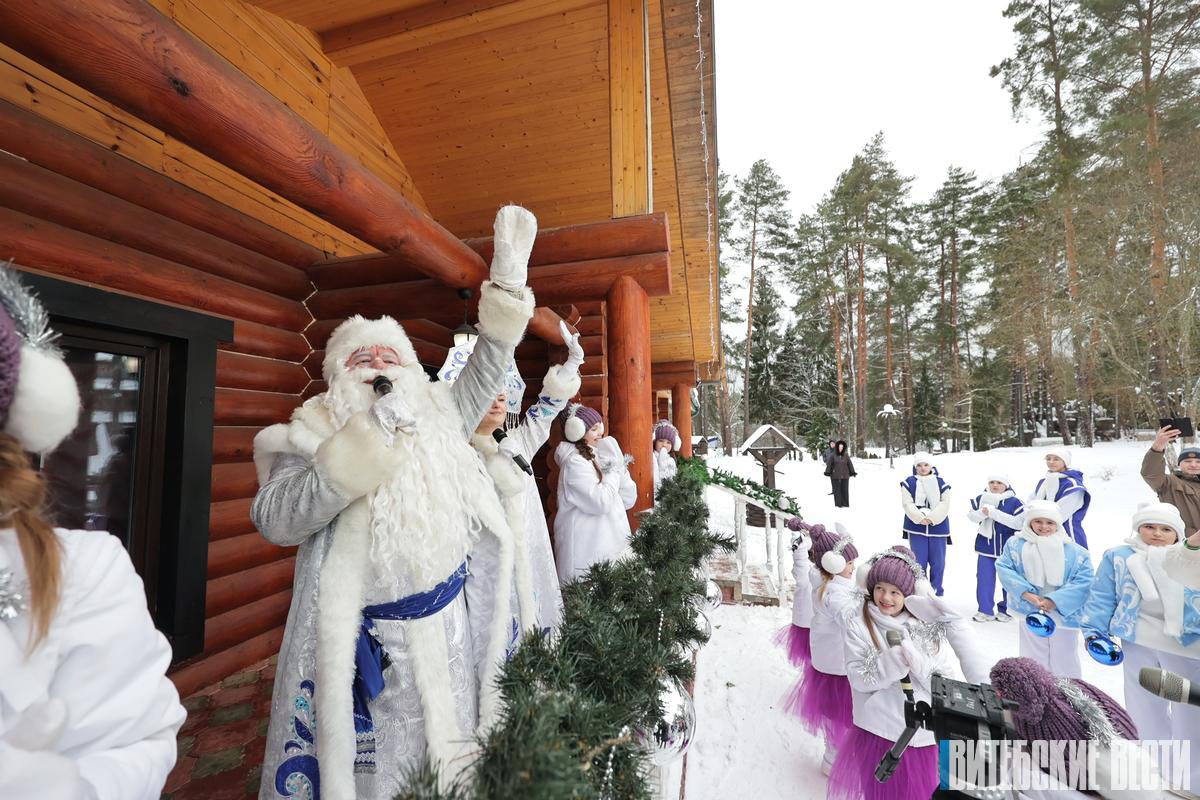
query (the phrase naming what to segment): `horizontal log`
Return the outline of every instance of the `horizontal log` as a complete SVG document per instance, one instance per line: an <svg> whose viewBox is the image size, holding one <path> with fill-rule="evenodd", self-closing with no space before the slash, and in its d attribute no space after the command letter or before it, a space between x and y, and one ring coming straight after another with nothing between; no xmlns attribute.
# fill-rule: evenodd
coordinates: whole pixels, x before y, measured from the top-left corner
<svg viewBox="0 0 1200 800"><path fill-rule="evenodd" d="M208 651L219 651L252 638L285 623L291 599L291 590L287 589L228 612L206 620L205 627L204 649Z"/></svg>
<svg viewBox="0 0 1200 800"><path fill-rule="evenodd" d="M478 286L488 273L482 258L404 197L399 191L356 160L264 88L144 0L50 0L38 3L0 4L0 41L199 151L379 249L402 254L427 275L454 286Z"/></svg>
<svg viewBox="0 0 1200 800"><path fill-rule="evenodd" d="M327 387L326 383L322 380L314 380L305 390L302 396L305 400L322 393L326 391Z"/></svg>
<svg viewBox="0 0 1200 800"><path fill-rule="evenodd" d="M183 664L169 675L181 697L188 697L196 692L271 656L278 654L285 630L282 625L218 653L208 654Z"/></svg>
<svg viewBox="0 0 1200 800"><path fill-rule="evenodd" d="M310 320L309 313L301 303L274 295L215 276L8 209L0 208L0 242L3 248L3 257L34 270L214 314L297 330L303 329Z"/></svg>
<svg viewBox="0 0 1200 800"><path fill-rule="evenodd" d="M667 216L661 213L621 218L616 220L550 229L539 231L529 261L532 267L663 252L670 250ZM326 260L315 264L307 271L318 290L350 288L368 285L412 281L425 276L401 257L393 255L366 254ZM463 240L485 260L490 263L494 248L492 237Z"/></svg>
<svg viewBox="0 0 1200 800"><path fill-rule="evenodd" d="M297 267L306 267L325 256L321 251L188 187L20 107L0 100L0 148L54 172L281 262Z"/></svg>
<svg viewBox="0 0 1200 800"><path fill-rule="evenodd" d="M604 376L594 375L592 376L586 376L582 377L581 382L580 394L583 396L602 396L604 392Z"/></svg>
<svg viewBox="0 0 1200 800"><path fill-rule="evenodd" d="M247 427L216 426L214 430L213 443L213 460L215 464L219 464L239 462L249 462L253 456L253 438L261 428L256 426Z"/></svg>
<svg viewBox="0 0 1200 800"><path fill-rule="evenodd" d="M225 576L208 582L206 592L206 617L214 617L291 587L293 582L296 557L288 557L259 567Z"/></svg>
<svg viewBox="0 0 1200 800"><path fill-rule="evenodd" d="M604 297L618 278L624 276L633 277L649 296L669 296L671 289L669 253L663 252L590 261L566 263L530 268L528 283L540 305L554 305ZM433 309L450 308L461 302L453 289L434 279L320 290L308 303L309 309L320 319L345 317L357 313L370 317L386 314L402 317L424 317ZM469 302L472 317L477 317L477 299ZM556 335L552 341L558 341L562 338Z"/></svg>
<svg viewBox="0 0 1200 800"><path fill-rule="evenodd" d="M301 362L312 349L301 333L272 327L242 320L234 320L234 340L232 344L226 345L225 349L246 354L295 362Z"/></svg>
<svg viewBox="0 0 1200 800"><path fill-rule="evenodd" d="M230 500L253 497L257 491L258 485L255 467L251 461L227 463L214 463L211 472L211 501L215 503Z"/></svg>
<svg viewBox="0 0 1200 800"><path fill-rule="evenodd" d="M606 301L583 301L575 304L578 309L583 316L604 316Z"/></svg>
<svg viewBox="0 0 1200 800"><path fill-rule="evenodd" d="M0 205L45 220L242 284L296 300L304 300L311 292L311 284L303 271L167 217L65 177L11 155L0 153Z"/></svg>
<svg viewBox="0 0 1200 800"><path fill-rule="evenodd" d="M598 335L602 333L604 329L604 319L600 316L583 316L575 327L578 332L582 335Z"/></svg>
<svg viewBox="0 0 1200 800"><path fill-rule="evenodd" d="M253 500L252 496L242 498L211 503L209 529L210 541L216 541L255 532L255 528L250 518L250 511Z"/></svg>
<svg viewBox="0 0 1200 800"><path fill-rule="evenodd" d="M288 420L294 410L301 402L299 396L247 390L217 388L215 392L214 413L214 424L218 426L256 426L263 427Z"/></svg>
<svg viewBox="0 0 1200 800"><path fill-rule="evenodd" d="M568 326L577 331L577 326L582 316L577 307L573 305L561 305L552 309Z"/></svg>
<svg viewBox="0 0 1200 800"><path fill-rule="evenodd" d="M296 548L282 548L270 543L257 532L210 542L207 570L207 580L213 580L236 572L240 572L294 555Z"/></svg>
<svg viewBox="0 0 1200 800"><path fill-rule="evenodd" d="M224 388L249 389L295 395L301 393L311 379L301 364L219 350L217 354L216 371L216 386Z"/></svg>

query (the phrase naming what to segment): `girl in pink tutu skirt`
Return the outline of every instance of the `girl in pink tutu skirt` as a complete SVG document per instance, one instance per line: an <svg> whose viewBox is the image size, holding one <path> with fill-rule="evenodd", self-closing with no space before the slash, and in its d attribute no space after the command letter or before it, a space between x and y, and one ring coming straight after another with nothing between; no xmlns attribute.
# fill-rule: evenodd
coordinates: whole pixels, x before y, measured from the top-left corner
<svg viewBox="0 0 1200 800"><path fill-rule="evenodd" d="M812 602L812 565L809 555L811 548L811 532L814 526L806 525L798 516L787 520L786 527L797 535L792 545L794 587L791 623L781 628L775 638L776 644L783 648L791 664L802 672L810 660L810 630L813 613Z"/></svg>
<svg viewBox="0 0 1200 800"><path fill-rule="evenodd" d="M843 656L843 640L845 621L861 607L860 593L853 579L854 561L859 555L849 534L840 524L834 533L820 525L809 526L811 572L814 588L812 594L812 618L810 632L810 657L799 682L785 700L785 709L798 717L809 734L823 734L825 742L822 771L829 775L841 739L851 723L851 696Z"/></svg>
<svg viewBox="0 0 1200 800"><path fill-rule="evenodd" d="M931 731L917 731L892 778L886 784L875 781L875 767L905 729L904 696L898 680L910 674L916 700L929 702L931 678L934 673L958 678L960 661L968 681L986 680L988 666L976 655L967 622L942 600L934 597L911 550L900 545L873 557L858 570L861 586L869 594L847 622L845 637L845 666L852 693L852 723L840 744L830 778L827 797L848 800L927 800L938 783L937 748ZM901 634L901 646L889 647L886 638L889 630Z"/></svg>

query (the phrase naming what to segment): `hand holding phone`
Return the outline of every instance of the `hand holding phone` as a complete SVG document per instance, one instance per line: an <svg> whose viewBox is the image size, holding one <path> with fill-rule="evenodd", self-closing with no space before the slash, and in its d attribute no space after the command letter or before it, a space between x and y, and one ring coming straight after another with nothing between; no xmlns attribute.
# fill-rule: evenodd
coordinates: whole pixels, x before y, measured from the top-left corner
<svg viewBox="0 0 1200 800"><path fill-rule="evenodd" d="M1159 421L1161 427L1168 428L1172 428L1179 431L1179 436L1183 438L1191 438L1195 436L1195 433L1192 421L1189 417L1175 417L1171 418L1161 418Z"/></svg>

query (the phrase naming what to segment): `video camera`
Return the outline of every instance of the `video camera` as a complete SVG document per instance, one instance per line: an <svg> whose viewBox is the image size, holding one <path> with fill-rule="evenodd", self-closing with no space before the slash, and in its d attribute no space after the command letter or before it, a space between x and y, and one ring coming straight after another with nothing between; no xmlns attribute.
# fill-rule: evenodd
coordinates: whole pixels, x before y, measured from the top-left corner
<svg viewBox="0 0 1200 800"><path fill-rule="evenodd" d="M931 681L931 703L916 700L909 696L905 703L905 729L897 741L880 762L875 771L875 779L882 783L891 778L911 740L918 730L930 730L938 742L955 740L964 741L1000 741L1011 738L1015 732L1006 713L1017 706L1013 701L1001 701L990 684L971 684L934 674ZM948 798L994 796L995 790L979 787L983 792L977 795L951 790L936 789L932 798Z"/></svg>

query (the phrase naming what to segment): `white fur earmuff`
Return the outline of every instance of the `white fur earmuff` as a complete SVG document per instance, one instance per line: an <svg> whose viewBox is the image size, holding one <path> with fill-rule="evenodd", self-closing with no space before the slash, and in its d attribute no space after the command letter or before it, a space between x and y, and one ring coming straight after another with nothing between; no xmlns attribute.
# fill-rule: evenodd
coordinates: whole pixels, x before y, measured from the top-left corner
<svg viewBox="0 0 1200 800"><path fill-rule="evenodd" d="M838 575L845 569L847 562L842 553L837 550L829 550L821 556L821 567L827 572L832 575Z"/></svg>
<svg viewBox="0 0 1200 800"><path fill-rule="evenodd" d="M585 423L573 414L564 421L564 438L568 441L574 443L579 441L583 438L587 431Z"/></svg>

